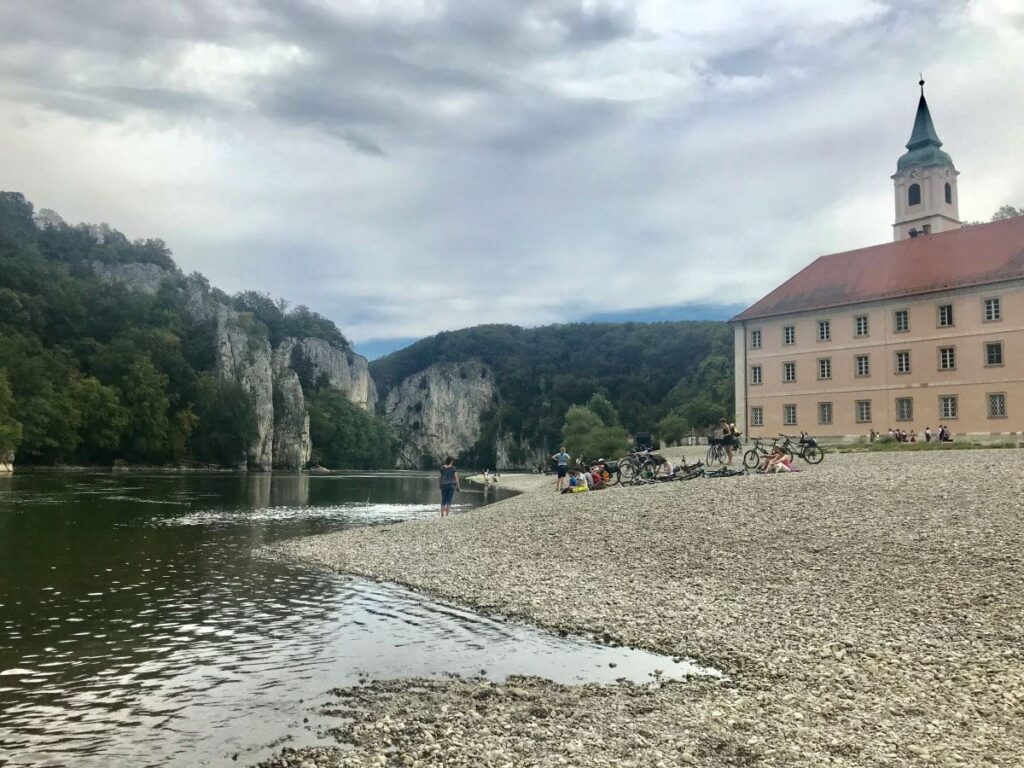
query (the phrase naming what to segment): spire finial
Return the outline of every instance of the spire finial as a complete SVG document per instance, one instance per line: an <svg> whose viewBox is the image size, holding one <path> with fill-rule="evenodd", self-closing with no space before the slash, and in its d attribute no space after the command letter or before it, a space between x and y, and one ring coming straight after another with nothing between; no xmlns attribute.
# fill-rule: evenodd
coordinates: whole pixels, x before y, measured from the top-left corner
<svg viewBox="0 0 1024 768"><path fill-rule="evenodd" d="M923 77L923 73L919 73L920 80L919 78L919 83L921 90L921 95L923 98L923 87L925 83L925 81Z"/></svg>

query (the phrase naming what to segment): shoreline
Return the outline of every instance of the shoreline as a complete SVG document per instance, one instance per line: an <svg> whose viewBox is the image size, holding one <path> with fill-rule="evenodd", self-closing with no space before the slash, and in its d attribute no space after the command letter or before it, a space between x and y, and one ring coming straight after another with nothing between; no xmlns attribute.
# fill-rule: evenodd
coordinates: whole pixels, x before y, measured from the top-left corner
<svg viewBox="0 0 1024 768"><path fill-rule="evenodd" d="M1018 720L1024 708L1022 561L1020 450L959 452L954 466L943 452L830 454L823 464L793 475L722 478L561 496L543 489L553 477L503 474L499 486L522 493L466 514L283 542L273 550L307 563L407 586L493 614L696 661L729 675L729 682L693 681L652 690L624 687L568 689L541 681L396 681L336 692L338 706L358 703L361 713L343 730L354 749L321 749L311 758L317 766L378 766L377 757L395 744L418 765L485 765L488 751L498 751L509 764L555 765L559 756L574 765L796 765L1017 765L1024 746ZM559 713L512 728L499 710L480 712L475 703L523 686L539 707L569 701L585 718ZM493 737L458 739L430 717L442 705L488 730ZM399 716L414 732L392 737L376 726ZM627 750L617 739L642 725L651 734ZM265 765L290 765L305 753L286 753ZM449 743L454 751L437 760L428 745ZM586 750L565 751L574 739L591 744ZM628 711L638 698L645 702L643 715Z"/></svg>

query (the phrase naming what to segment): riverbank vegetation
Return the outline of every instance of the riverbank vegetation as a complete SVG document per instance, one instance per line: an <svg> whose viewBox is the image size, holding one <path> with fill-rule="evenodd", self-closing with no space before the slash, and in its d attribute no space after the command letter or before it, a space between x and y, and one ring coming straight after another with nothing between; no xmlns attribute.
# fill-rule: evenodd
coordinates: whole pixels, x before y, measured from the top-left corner
<svg viewBox="0 0 1024 768"><path fill-rule="evenodd" d="M510 434L521 443L552 450L561 439L571 406L590 403L595 394L601 395L617 414L617 423L627 434L670 427L676 441L693 429L700 431L724 417L733 418L734 407L732 333L726 323L706 321L647 323L579 323L526 329L510 325L487 325L437 334L369 364L382 399L406 378L436 363L480 360L493 370L500 401L483 429L484 439L493 441L475 453L492 456L495 435ZM575 411L570 417L574 423L585 415Z"/></svg>
<svg viewBox="0 0 1024 768"><path fill-rule="evenodd" d="M216 369L216 314L195 310L195 285L217 305L242 314L251 333L275 342L285 338L319 338L348 351L352 347L334 323L302 306L289 310L286 304L251 291L228 297L197 274L186 278L177 268L165 243L156 239L132 241L107 225L68 225L52 211L38 211L19 193L0 193L0 454L16 449L18 464L108 465L117 459L133 464L204 463L238 467L255 436L254 403L240 382L218 376ZM332 468L393 466L393 436L383 420L366 413L356 415L338 404L314 409L311 420L318 434L345 433L353 444L343 451L323 447L316 459ZM100 271L127 266L163 277L155 291L148 293L100 278ZM319 382L302 381L304 391L316 404L331 400Z"/></svg>

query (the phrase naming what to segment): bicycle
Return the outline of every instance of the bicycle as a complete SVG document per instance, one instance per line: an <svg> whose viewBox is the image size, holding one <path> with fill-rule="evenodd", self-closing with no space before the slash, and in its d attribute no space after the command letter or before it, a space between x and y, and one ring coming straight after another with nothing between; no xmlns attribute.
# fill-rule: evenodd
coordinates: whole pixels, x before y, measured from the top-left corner
<svg viewBox="0 0 1024 768"><path fill-rule="evenodd" d="M818 464L823 460L825 453L824 449L819 446L814 438L807 436L803 436L796 438L779 433L784 440L782 448L792 455L803 459L810 464ZM798 443L793 441L798 439Z"/></svg>
<svg viewBox="0 0 1024 768"><path fill-rule="evenodd" d="M772 440L770 444L761 438L754 438L753 447L746 451L743 456L743 465L749 469L757 469L765 458L770 457L778 445L778 439ZM794 455L783 446L783 450L785 450L791 462Z"/></svg>
<svg viewBox="0 0 1024 768"><path fill-rule="evenodd" d="M728 460L727 446L733 446L735 438L732 436L720 437L708 436L708 450L706 456L706 465L710 466L715 463L724 464Z"/></svg>
<svg viewBox="0 0 1024 768"><path fill-rule="evenodd" d="M624 457L619 459L617 463L619 480L623 484L636 484L638 476L642 479L644 466L648 460L646 451L636 451L632 450Z"/></svg>

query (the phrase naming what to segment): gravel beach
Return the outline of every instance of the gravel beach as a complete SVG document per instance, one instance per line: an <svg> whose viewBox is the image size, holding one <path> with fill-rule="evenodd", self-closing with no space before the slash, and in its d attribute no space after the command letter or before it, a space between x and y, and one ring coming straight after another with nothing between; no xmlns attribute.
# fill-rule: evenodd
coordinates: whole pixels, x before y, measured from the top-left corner
<svg viewBox="0 0 1024 768"><path fill-rule="evenodd" d="M700 678L648 688L631 685L566 687L535 679L382 682L333 692L341 739L354 747L282 752L266 766L912 766L1021 766L1024 762L1024 525L1024 452L1017 449L918 453L830 454L822 464L797 474L708 479L562 496L552 492L553 478L502 475L501 485L524 489L524 494L467 514L295 540L276 547L279 554L331 569L404 584L493 613L521 617L553 629L598 634L607 640L694 659L726 673L725 682Z"/></svg>

